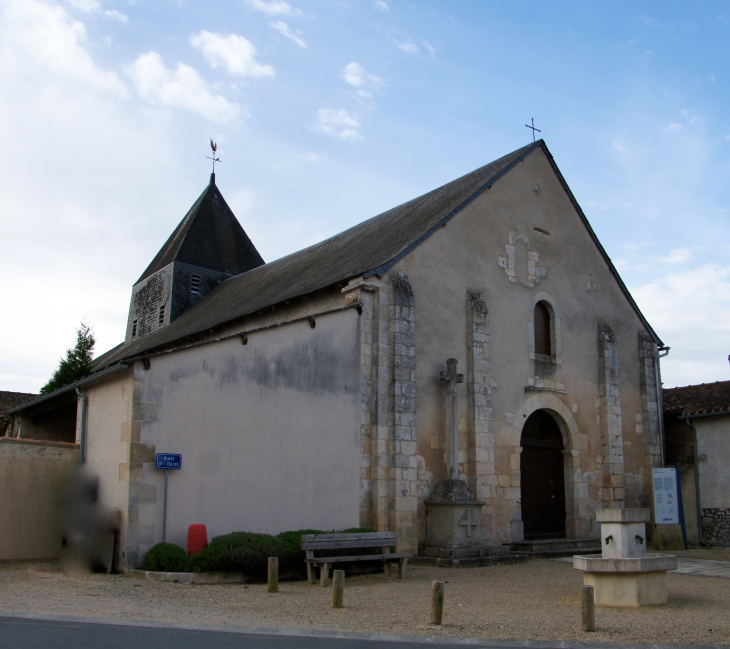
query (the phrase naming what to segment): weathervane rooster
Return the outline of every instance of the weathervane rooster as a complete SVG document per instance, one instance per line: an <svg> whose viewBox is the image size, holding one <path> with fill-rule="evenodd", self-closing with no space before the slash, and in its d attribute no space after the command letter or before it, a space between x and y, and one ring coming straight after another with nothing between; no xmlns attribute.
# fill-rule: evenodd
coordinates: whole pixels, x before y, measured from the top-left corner
<svg viewBox="0 0 730 649"><path fill-rule="evenodd" d="M215 163L220 162L220 158L216 157L217 147L217 143L210 139L210 146L214 156L206 156L207 159L211 159L213 164L213 174L215 174Z"/></svg>

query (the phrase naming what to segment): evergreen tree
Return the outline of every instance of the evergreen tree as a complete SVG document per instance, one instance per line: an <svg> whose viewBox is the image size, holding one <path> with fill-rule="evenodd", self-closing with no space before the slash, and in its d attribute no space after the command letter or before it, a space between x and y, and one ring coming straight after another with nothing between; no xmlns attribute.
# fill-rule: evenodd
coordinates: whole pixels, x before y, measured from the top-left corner
<svg viewBox="0 0 730 649"><path fill-rule="evenodd" d="M40 393L46 394L70 384L88 375L91 371L91 364L95 339L89 324L83 321L76 331L77 335L75 347L66 351L66 357L61 359L59 365L46 385L41 388Z"/></svg>

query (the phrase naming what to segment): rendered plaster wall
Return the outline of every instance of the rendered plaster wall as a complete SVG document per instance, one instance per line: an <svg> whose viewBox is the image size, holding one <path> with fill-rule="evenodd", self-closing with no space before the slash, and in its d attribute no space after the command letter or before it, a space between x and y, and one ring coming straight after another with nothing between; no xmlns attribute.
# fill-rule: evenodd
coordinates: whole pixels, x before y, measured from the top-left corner
<svg viewBox="0 0 730 649"><path fill-rule="evenodd" d="M446 390L438 377L449 357L457 358L460 372L469 373L469 354L474 352L475 321L468 311L468 295L481 296L488 312L478 340L487 361L479 367L487 382L479 412L469 397L469 385L459 385L460 463L468 479L479 453L480 474L469 481L488 506L484 508L485 530L493 525L498 539L507 544L520 537L520 435L525 420L536 408L550 409L563 429L568 537L598 536L594 512L608 502L646 506L648 436L644 424L646 406L642 400L639 333L644 327L620 288L541 150L536 150L391 269L379 282L386 283L406 270L415 296L418 419L419 505L419 540L425 536L425 497L445 475ZM600 324L610 327L615 343L613 378L620 395L609 413L602 392L602 362L598 337ZM547 301L553 312L553 356L535 355L532 314L537 300ZM623 456L604 452L604 424L608 415L622 434ZM470 449L469 443L479 427L479 449Z"/></svg>
<svg viewBox="0 0 730 649"><path fill-rule="evenodd" d="M134 478L135 471L134 458L135 446L132 442L140 432L131 430L133 393L132 369L108 377L102 382L81 388L88 398L85 455L85 468L89 474L99 478L99 505L105 512L120 511L122 531L118 538L128 535L135 524L135 511L129 508L130 498L130 474ZM122 566L127 556L121 556L125 549L117 545L115 565ZM76 441L80 442L81 400L79 400L77 420Z"/></svg>
<svg viewBox="0 0 730 649"><path fill-rule="evenodd" d="M341 529L358 525L360 480L360 399L358 311L354 309L317 317L313 329L307 320L250 334L245 345L237 338L153 358L147 371L140 362L135 364L132 430L139 429L136 476L130 485L130 518L134 509L137 527L127 537L127 565L138 565L149 547L162 539L164 472L154 469L155 452L182 453L182 470L169 472L167 540L185 547L188 526L196 522L206 524L209 538L235 531L274 533L295 529Z"/></svg>
<svg viewBox="0 0 730 649"><path fill-rule="evenodd" d="M702 508L715 508L726 509L730 508L730 416L713 416L715 417L696 418L691 421L697 432L701 502Z"/></svg>
<svg viewBox="0 0 730 649"><path fill-rule="evenodd" d="M0 528L0 560L56 559L61 555L62 527L60 497L66 476L78 463L78 446L68 443L18 440L3 438L0 442Z"/></svg>
<svg viewBox="0 0 730 649"><path fill-rule="evenodd" d="M701 495L702 519L702 526L708 544L726 547L730 547L730 416L715 416L691 420L697 432L699 478Z"/></svg>

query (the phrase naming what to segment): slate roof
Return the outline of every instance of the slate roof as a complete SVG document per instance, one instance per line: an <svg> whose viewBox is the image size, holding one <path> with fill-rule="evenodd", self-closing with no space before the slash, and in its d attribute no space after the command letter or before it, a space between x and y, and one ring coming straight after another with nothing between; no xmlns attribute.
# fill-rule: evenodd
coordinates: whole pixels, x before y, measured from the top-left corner
<svg viewBox="0 0 730 649"><path fill-rule="evenodd" d="M590 234L640 318L657 343L661 342L639 310L584 216L542 140L538 140L426 194L378 215L326 240L227 280L165 328L118 346L96 359L92 365L95 369L163 347L183 338L205 331L262 309L327 287L352 277L377 275L381 276L395 263L412 250L534 150L542 148L553 166Z"/></svg>
<svg viewBox="0 0 730 649"><path fill-rule="evenodd" d="M224 199L215 182L215 175L211 174L210 183L193 205L136 283L141 281L172 262L177 261L238 275L265 263Z"/></svg>
<svg viewBox="0 0 730 649"><path fill-rule="evenodd" d="M38 397L39 394L4 391L0 391L0 420L2 420L4 415L10 410L15 407Z"/></svg>
<svg viewBox="0 0 730 649"><path fill-rule="evenodd" d="M663 409L666 414L675 414L684 412L688 415L709 414L730 411L730 381L725 381L706 384L701 384L662 390L663 402Z"/></svg>

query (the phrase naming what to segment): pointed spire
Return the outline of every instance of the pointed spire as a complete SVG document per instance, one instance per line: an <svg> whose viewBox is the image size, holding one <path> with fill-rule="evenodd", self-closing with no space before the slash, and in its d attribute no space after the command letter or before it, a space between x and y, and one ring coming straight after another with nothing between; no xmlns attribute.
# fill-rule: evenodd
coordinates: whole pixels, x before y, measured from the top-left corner
<svg viewBox="0 0 730 649"><path fill-rule="evenodd" d="M205 189L136 283L138 283L173 261L177 261L233 275L239 274L264 264L264 261L227 204L215 182L215 174L211 173L210 183Z"/></svg>

